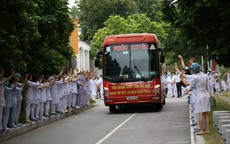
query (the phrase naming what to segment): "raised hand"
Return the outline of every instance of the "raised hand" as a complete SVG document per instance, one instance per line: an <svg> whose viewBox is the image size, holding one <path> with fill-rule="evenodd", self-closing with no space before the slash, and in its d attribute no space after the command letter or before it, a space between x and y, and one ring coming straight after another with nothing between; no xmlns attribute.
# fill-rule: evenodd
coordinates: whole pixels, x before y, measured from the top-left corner
<svg viewBox="0 0 230 144"><path fill-rule="evenodd" d="M182 55L178 55L179 60L180 59L183 59Z"/></svg>

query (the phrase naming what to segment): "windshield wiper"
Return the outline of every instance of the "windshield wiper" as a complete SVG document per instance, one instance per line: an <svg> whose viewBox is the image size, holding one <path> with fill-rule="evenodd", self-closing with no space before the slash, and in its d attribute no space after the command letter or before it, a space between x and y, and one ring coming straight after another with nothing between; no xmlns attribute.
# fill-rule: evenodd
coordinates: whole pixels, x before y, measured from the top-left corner
<svg viewBox="0 0 230 144"><path fill-rule="evenodd" d="M138 73L140 75L141 79L142 80L146 82L147 82L147 80L138 68L137 66L134 66L134 68Z"/></svg>

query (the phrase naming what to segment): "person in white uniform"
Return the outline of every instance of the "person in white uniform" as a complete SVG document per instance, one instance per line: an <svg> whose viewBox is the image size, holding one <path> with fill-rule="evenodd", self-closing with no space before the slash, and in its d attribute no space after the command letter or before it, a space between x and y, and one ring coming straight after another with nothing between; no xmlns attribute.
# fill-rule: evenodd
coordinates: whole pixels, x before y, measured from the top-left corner
<svg viewBox="0 0 230 144"><path fill-rule="evenodd" d="M209 69L208 72L208 90L211 96L212 95L214 94L214 88L216 80L215 82L215 76L214 78L212 71L211 73L211 69Z"/></svg>
<svg viewBox="0 0 230 144"><path fill-rule="evenodd" d="M24 98L25 106L25 118L26 122L31 122L29 118L31 111L31 105L33 101L34 97L34 93L33 91L34 87L38 87L38 85L34 82L30 81L32 80L32 75L30 74L28 74L28 78L27 85L28 88L25 92Z"/></svg>
<svg viewBox="0 0 230 144"><path fill-rule="evenodd" d="M101 100L104 100L104 95L103 84L102 75L100 75L100 77L98 81L98 83L100 86L100 96Z"/></svg>
<svg viewBox="0 0 230 144"><path fill-rule="evenodd" d="M1 72L0 73L0 132L2 132L3 131L2 122L3 108L5 105L4 91L4 87L6 83L6 81L3 76L4 74L4 72L2 68L0 67Z"/></svg>
<svg viewBox="0 0 230 144"><path fill-rule="evenodd" d="M40 87L41 89L40 85L40 81L39 83L38 78L37 76L34 76L33 80L36 86L33 88L33 100L31 106L30 116L30 120L34 121L38 121L39 120L38 117L39 112L40 108Z"/></svg>
<svg viewBox="0 0 230 144"><path fill-rule="evenodd" d="M41 82L40 97L40 107L38 115L38 119L41 120L43 118L45 105L46 99L46 90L47 84L45 79L45 75L43 74L42 74L39 79L40 84Z"/></svg>
<svg viewBox="0 0 230 144"><path fill-rule="evenodd" d="M182 91L181 84L181 80L179 75L178 72L175 72L174 78L175 78L176 87L177 95L178 98L182 97Z"/></svg>
<svg viewBox="0 0 230 144"><path fill-rule="evenodd" d="M4 95L5 86L6 86L8 81L13 77L14 73L14 71L12 71L12 74L7 78L8 79L4 78L4 72L2 68L0 66L0 71L1 69L0 74L0 131L1 133L10 131L6 129L8 128L4 127L6 128L3 128L3 122L2 124L3 118L3 110L6 105L6 103Z"/></svg>
<svg viewBox="0 0 230 144"><path fill-rule="evenodd" d="M97 84L92 73L91 72L90 78L89 87L90 91L90 95L93 100L95 101L96 100L97 92Z"/></svg>
<svg viewBox="0 0 230 144"><path fill-rule="evenodd" d="M200 129L197 135L201 135L206 133L210 133L209 124L209 117L208 113L210 110L210 103L209 98L210 100L210 95L207 88L208 86L208 75L200 72L201 70L201 66L197 63L192 63L192 65L190 67L190 73L193 74L189 77L191 78L189 82L191 88L194 93L195 97L195 105L196 113L199 113L199 119ZM206 126L205 132L204 129L204 121Z"/></svg>
<svg viewBox="0 0 230 144"><path fill-rule="evenodd" d="M77 82L79 78L78 79L77 74L76 72L73 76L71 83L72 87L72 96L71 107L74 108L75 108L77 104L77 100L78 90Z"/></svg>
<svg viewBox="0 0 230 144"><path fill-rule="evenodd" d="M60 100L57 87L57 78L55 74L54 75L54 76L50 78L54 79L53 83L51 87L51 95L52 99L51 104L51 115L57 115L56 111L58 107Z"/></svg>
<svg viewBox="0 0 230 144"><path fill-rule="evenodd" d="M227 78L226 87L228 92L230 92L230 70L228 70L227 74Z"/></svg>
<svg viewBox="0 0 230 144"><path fill-rule="evenodd" d="M23 83L19 83L18 81L17 86L18 88L16 92L17 104L17 109L15 123L16 126L23 126L21 125L23 124L19 123L19 119L21 111L21 106L23 98L22 93L26 84L27 84L28 75L26 74L24 78L24 79Z"/></svg>
<svg viewBox="0 0 230 144"><path fill-rule="evenodd" d="M44 116L46 117L50 117L49 112L50 112L50 108L52 99L51 94L51 90L50 90L52 83L52 79L48 79L48 77L45 78L46 86L46 97L45 108L45 112Z"/></svg>
<svg viewBox="0 0 230 144"><path fill-rule="evenodd" d="M170 71L166 72L168 73L168 75L166 79L168 85L167 88L168 86L168 90L167 97L169 98L173 98L174 96L175 89L174 88L175 80L173 76Z"/></svg>

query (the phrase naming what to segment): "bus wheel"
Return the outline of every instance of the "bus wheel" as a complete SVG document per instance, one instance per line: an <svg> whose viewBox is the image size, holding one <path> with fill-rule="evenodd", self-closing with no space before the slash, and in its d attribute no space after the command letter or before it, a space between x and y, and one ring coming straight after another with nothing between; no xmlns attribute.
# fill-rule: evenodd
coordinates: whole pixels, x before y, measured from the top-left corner
<svg viewBox="0 0 230 144"><path fill-rule="evenodd" d="M156 106L158 110L162 110L163 106L161 103L157 103Z"/></svg>
<svg viewBox="0 0 230 144"><path fill-rule="evenodd" d="M166 101L164 96L164 99L162 105L165 105Z"/></svg>
<svg viewBox="0 0 230 144"><path fill-rule="evenodd" d="M109 105L109 110L111 113L115 113L116 111L116 105L111 105L110 107Z"/></svg>

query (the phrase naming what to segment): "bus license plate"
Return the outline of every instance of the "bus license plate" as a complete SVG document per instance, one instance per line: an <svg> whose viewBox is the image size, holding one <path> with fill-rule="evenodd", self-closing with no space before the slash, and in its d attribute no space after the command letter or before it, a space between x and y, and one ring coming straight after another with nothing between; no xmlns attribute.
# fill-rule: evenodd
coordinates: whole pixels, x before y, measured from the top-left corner
<svg viewBox="0 0 230 144"><path fill-rule="evenodd" d="M127 97L127 100L138 100L138 97L136 96L130 96L132 97Z"/></svg>

